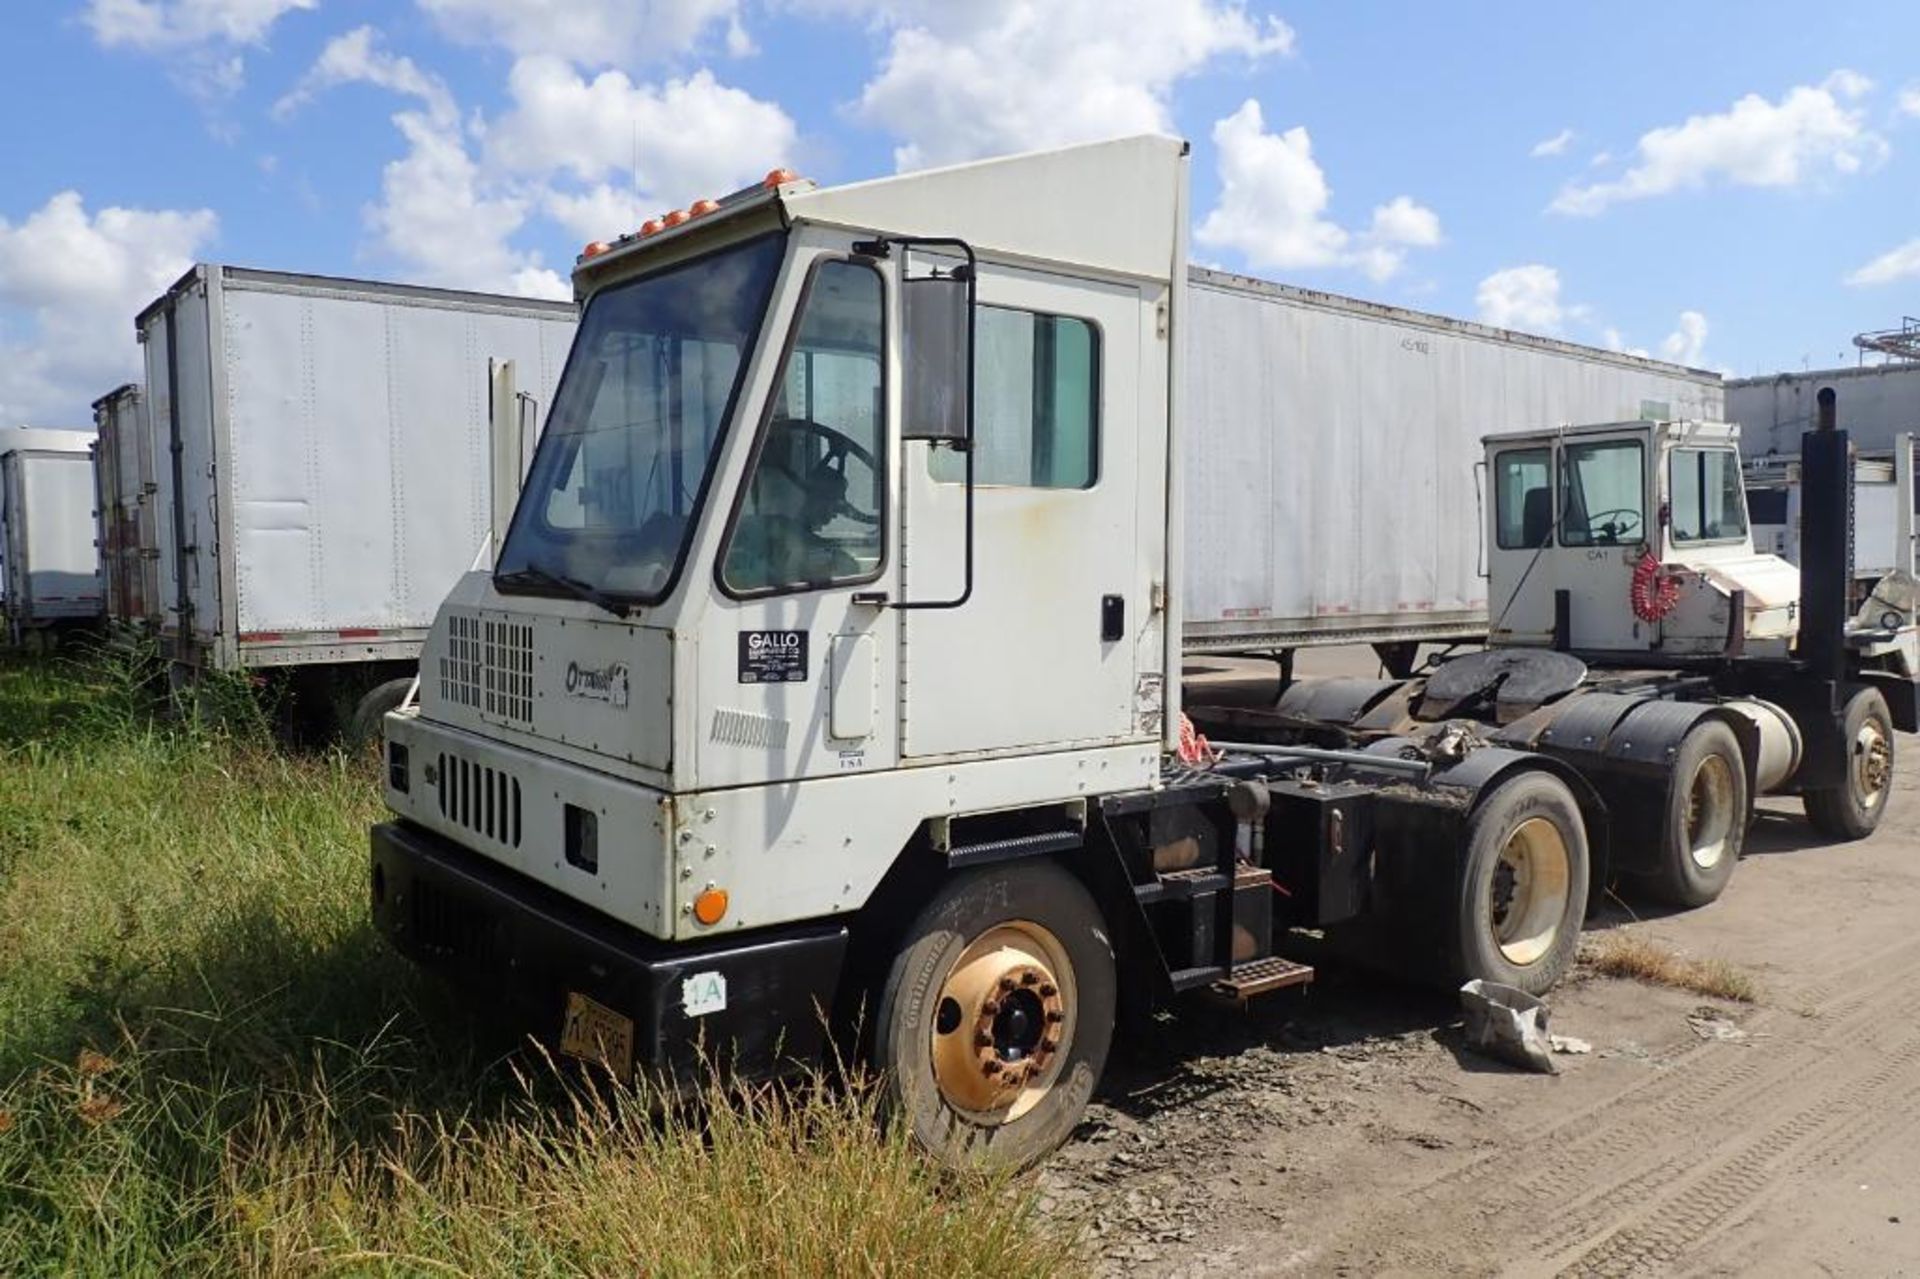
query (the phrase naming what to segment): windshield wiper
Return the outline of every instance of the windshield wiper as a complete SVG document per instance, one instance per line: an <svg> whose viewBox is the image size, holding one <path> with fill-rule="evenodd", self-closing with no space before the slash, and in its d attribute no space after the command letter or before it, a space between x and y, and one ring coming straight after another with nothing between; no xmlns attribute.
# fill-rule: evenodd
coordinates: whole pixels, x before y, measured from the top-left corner
<svg viewBox="0 0 1920 1279"><path fill-rule="evenodd" d="M559 589L569 596L588 602L623 620L628 616L629 608L626 603L611 597L590 584L571 577L555 573L537 565L530 565L510 572L494 574L495 584L509 587L528 584L537 584Z"/></svg>

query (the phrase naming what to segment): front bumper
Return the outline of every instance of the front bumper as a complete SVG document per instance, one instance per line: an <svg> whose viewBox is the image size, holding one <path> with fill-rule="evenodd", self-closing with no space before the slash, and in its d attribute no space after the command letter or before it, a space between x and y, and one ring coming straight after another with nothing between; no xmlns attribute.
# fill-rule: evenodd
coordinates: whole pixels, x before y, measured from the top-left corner
<svg viewBox="0 0 1920 1279"><path fill-rule="evenodd" d="M686 1079L709 1061L745 1075L767 1074L820 1059L846 946L848 929L842 924L797 924L716 941L673 943L649 937L416 825L394 821L371 831L371 887L373 920L395 947L418 963L448 976L510 994L528 1004L544 1036L557 1039L568 992L578 992L634 1020L634 1065ZM684 1007L690 978L710 1007L717 973L725 1005L694 1017Z"/></svg>

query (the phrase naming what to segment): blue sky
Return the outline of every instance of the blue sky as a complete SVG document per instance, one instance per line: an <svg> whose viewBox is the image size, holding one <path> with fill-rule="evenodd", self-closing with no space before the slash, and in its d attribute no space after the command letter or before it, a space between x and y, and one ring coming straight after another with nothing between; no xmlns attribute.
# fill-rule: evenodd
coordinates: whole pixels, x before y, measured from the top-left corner
<svg viewBox="0 0 1920 1279"><path fill-rule="evenodd" d="M0 137L0 422L82 423L90 400L133 372L132 313L194 259L556 295L580 244L788 164L821 181L1155 128L1194 140L1195 258L1272 278L1746 373L1853 362L1850 336L1920 310L1920 7L1805 9L1782 3L1588 6L1289 4L1226 0L98 0L60 3L10 5Z"/></svg>

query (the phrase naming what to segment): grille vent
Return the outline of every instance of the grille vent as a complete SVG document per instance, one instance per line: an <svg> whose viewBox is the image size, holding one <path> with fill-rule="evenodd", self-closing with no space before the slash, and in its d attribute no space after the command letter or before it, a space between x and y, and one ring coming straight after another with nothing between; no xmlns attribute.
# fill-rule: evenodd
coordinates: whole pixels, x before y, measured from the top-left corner
<svg viewBox="0 0 1920 1279"><path fill-rule="evenodd" d="M439 809L442 816L476 834L512 848L520 847L522 830L521 788L518 779L503 771L475 763L456 754L441 752L438 757L438 793Z"/></svg>
<svg viewBox="0 0 1920 1279"><path fill-rule="evenodd" d="M714 742L729 745L777 750L785 748L790 725L787 720L734 709L720 708L715 711L710 736Z"/></svg>
<svg viewBox="0 0 1920 1279"><path fill-rule="evenodd" d="M531 624L460 614L449 615L447 652L440 660L441 695L449 704L476 709L486 716L520 726L531 727L533 694L533 649Z"/></svg>

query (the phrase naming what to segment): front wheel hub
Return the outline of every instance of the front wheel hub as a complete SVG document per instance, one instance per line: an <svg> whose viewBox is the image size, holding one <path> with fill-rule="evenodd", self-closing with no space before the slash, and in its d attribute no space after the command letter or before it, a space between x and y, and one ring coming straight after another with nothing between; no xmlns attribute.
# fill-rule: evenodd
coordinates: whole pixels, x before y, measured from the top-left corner
<svg viewBox="0 0 1920 1279"><path fill-rule="evenodd" d="M952 1107L987 1122L1007 1122L1025 1113L1044 1096L1060 1072L1073 1027L1071 969L1059 940L1039 925L1019 921L994 927L967 945L941 985L932 1020L932 1070L942 1095Z"/></svg>

